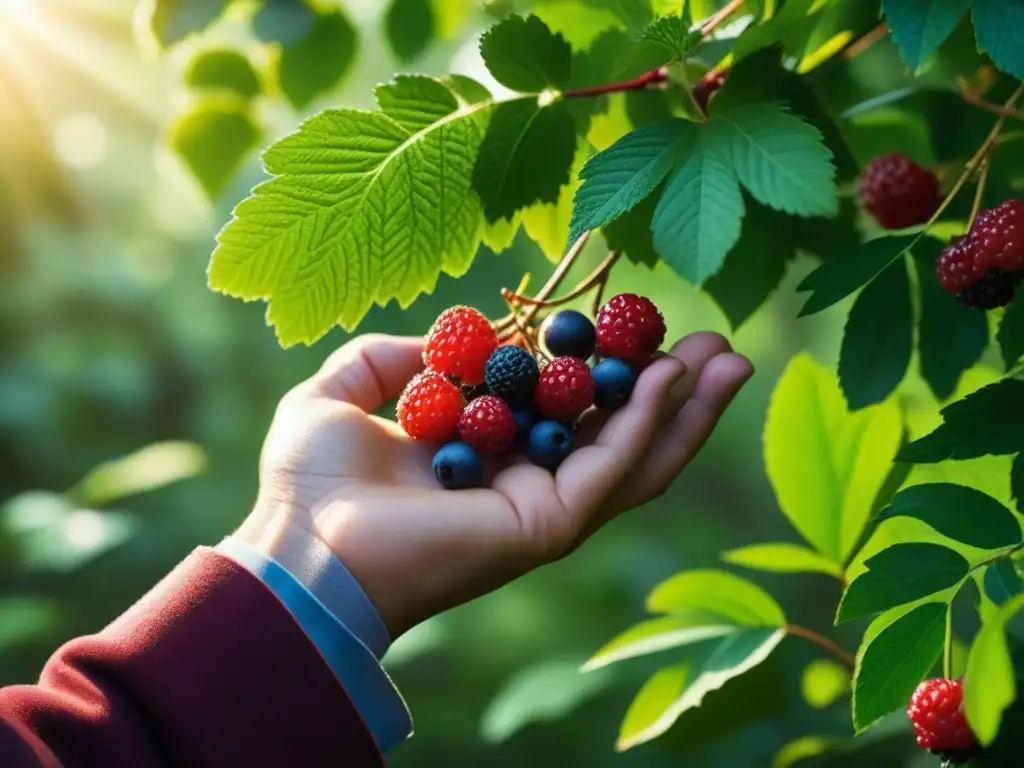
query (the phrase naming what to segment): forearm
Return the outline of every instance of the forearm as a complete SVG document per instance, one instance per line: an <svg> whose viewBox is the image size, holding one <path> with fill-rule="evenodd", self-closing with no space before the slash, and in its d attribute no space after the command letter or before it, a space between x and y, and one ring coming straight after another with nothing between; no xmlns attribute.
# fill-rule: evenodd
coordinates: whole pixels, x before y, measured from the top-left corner
<svg viewBox="0 0 1024 768"><path fill-rule="evenodd" d="M123 765L138 768L167 765L211 766L240 765L254 766L343 764L355 768L383 765L374 741L340 682L305 632L268 587L235 561L201 547L133 607L99 634L69 642L50 659L38 684L0 690L0 764L12 768L59 765L68 768Z"/></svg>

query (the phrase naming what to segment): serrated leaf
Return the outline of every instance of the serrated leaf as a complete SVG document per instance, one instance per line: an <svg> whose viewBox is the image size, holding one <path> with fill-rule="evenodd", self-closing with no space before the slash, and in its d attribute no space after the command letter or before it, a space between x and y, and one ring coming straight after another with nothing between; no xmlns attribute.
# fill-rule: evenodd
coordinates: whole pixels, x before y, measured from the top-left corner
<svg viewBox="0 0 1024 768"><path fill-rule="evenodd" d="M923 598L954 586L967 576L970 566L964 557L951 549L931 543L905 543L888 547L866 561L867 571L853 580L844 593L837 612L836 624L880 612Z"/></svg>
<svg viewBox="0 0 1024 768"><path fill-rule="evenodd" d="M1024 592L1024 583L1014 566L1011 560L1005 558L996 561L985 568L983 579L984 594L996 606L1000 606Z"/></svg>
<svg viewBox="0 0 1024 768"><path fill-rule="evenodd" d="M678 16L667 16L654 20L640 35L640 39L660 44L670 52L674 60L684 59L702 43L703 37L699 30L690 30L689 26L684 19Z"/></svg>
<svg viewBox="0 0 1024 768"><path fill-rule="evenodd" d="M384 31L391 49L400 62L409 62L417 58L427 50L436 35L437 28L433 0L391 0L384 18Z"/></svg>
<svg viewBox="0 0 1024 768"><path fill-rule="evenodd" d="M485 214L489 222L505 218L536 202L557 203L562 185L567 183L576 148L576 135L574 121L562 100L542 107L534 97L505 101L494 110L473 169L472 185L483 201Z"/></svg>
<svg viewBox="0 0 1024 768"><path fill-rule="evenodd" d="M489 71L498 82L511 89L525 93L538 93L549 88L561 89L567 86L570 77L572 64L572 49L568 42L560 35L551 32L541 19L533 15L526 17L511 15L487 30L480 40L480 53Z"/></svg>
<svg viewBox="0 0 1024 768"><path fill-rule="evenodd" d="M1014 701L1017 695L1015 673L1006 634L1006 626L1010 619L1024 608L1024 594L1003 604L994 616L982 626L971 647L964 679L964 709L968 722L981 744L986 746L992 743L998 734L1003 713Z"/></svg>
<svg viewBox="0 0 1024 768"><path fill-rule="evenodd" d="M240 51L233 49L209 49L200 52L189 61L183 76L183 81L186 86L193 89L210 89L227 91L245 99L252 98L260 93L261 85L255 69L249 59Z"/></svg>
<svg viewBox="0 0 1024 768"><path fill-rule="evenodd" d="M658 585L648 596L646 603L648 611L655 613L680 613L684 615L698 611L720 616L726 622L752 627L783 627L787 621L780 606L768 593L752 582L729 573L715 570L695 570L676 574Z"/></svg>
<svg viewBox="0 0 1024 768"><path fill-rule="evenodd" d="M695 143L698 132L696 126L681 120L671 120L639 128L629 133L606 150L595 155L585 164L581 172L582 185L575 196L570 240L575 240L585 232L609 224L641 202L667 176L680 156Z"/></svg>
<svg viewBox="0 0 1024 768"><path fill-rule="evenodd" d="M546 2L534 8L534 12L547 26L553 32L562 35L575 50L587 50L602 34L609 30L620 30L623 24L616 14L604 7L590 6L581 3L576 0L558 0ZM627 35L621 34L623 42L627 39Z"/></svg>
<svg viewBox="0 0 1024 768"><path fill-rule="evenodd" d="M524 727L532 723L558 720L605 689L612 680L606 669L588 676L579 672L579 660L575 658L545 660L516 673L487 706L481 718L481 735L486 742L494 744L505 741Z"/></svg>
<svg viewBox="0 0 1024 768"><path fill-rule="evenodd" d="M1005 379L981 389L949 405L942 410L943 424L929 434L905 446L898 458L901 462L928 463L953 459L960 460L990 455L1014 454L1024 450L1024 408L1019 407L1024 400L1024 380Z"/></svg>
<svg viewBox="0 0 1024 768"><path fill-rule="evenodd" d="M307 35L282 49L277 64L277 78L282 91L296 109L304 109L320 96L337 87L352 69L359 50L358 32L345 14L338 10L328 13L320 13Z"/></svg>
<svg viewBox="0 0 1024 768"><path fill-rule="evenodd" d="M645 265L652 269L660 262L660 256L654 248L651 226L654 211L661 192L660 186L635 207L609 224L603 227L602 232L609 249L622 251L632 262Z"/></svg>
<svg viewBox="0 0 1024 768"><path fill-rule="evenodd" d="M651 740L665 733L683 713L700 705L707 694L720 688L730 680L743 674L764 661L785 636L785 631L766 628L745 630L717 641L712 641L688 648L686 652L687 662L660 670L643 687L631 705L620 728L617 749L624 750Z"/></svg>
<svg viewBox="0 0 1024 768"><path fill-rule="evenodd" d="M412 134L424 130L458 109L458 103L452 92L440 82L432 78L420 75L399 75L391 82L379 85L375 90L375 97L381 111Z"/></svg>
<svg viewBox="0 0 1024 768"><path fill-rule="evenodd" d="M851 309L844 331L838 369L839 379L850 408L856 410L882 402L892 394L903 380L910 363L914 342L913 309L906 263L901 258L889 266L864 288Z"/></svg>
<svg viewBox="0 0 1024 768"><path fill-rule="evenodd" d="M643 621L620 634L594 654L580 669L585 672L600 668L619 661L655 653L672 648L681 647L741 631L735 624L725 623L719 615L695 611L673 616L665 616Z"/></svg>
<svg viewBox="0 0 1024 768"><path fill-rule="evenodd" d="M262 129L254 122L246 101L233 98L206 98L194 104L189 111L175 119L169 129L168 138L169 147L182 158L209 198L215 198L223 192L239 171L246 160L258 146L262 137Z"/></svg>
<svg viewBox="0 0 1024 768"><path fill-rule="evenodd" d="M760 202L781 211L799 216L834 215L839 211L832 152L824 145L820 132L808 123L788 112L781 103L765 102L740 105L720 104L715 99L710 106L711 121L706 130L721 136L734 172L746 189Z"/></svg>
<svg viewBox="0 0 1024 768"><path fill-rule="evenodd" d="M898 404L890 402L853 413L849 412L835 376L806 353L794 358L783 373L772 396L765 426L765 458L767 473L782 511L802 536L824 556L833 562L842 563L850 556L869 518L875 499L886 480L902 437L902 420ZM802 457L801 461L793 462L794 455Z"/></svg>
<svg viewBox="0 0 1024 768"><path fill-rule="evenodd" d="M833 661L826 659L814 659L806 666L801 677L801 690L804 700L814 709L824 709L830 706L849 691L851 682L850 671L845 667Z"/></svg>
<svg viewBox="0 0 1024 768"><path fill-rule="evenodd" d="M860 733L882 717L898 709L905 708L914 690L939 659L944 645L947 608L946 603L928 602L892 620L887 614L880 617L868 628L864 644L858 652L854 676L853 719L856 732Z"/></svg>
<svg viewBox="0 0 1024 768"><path fill-rule="evenodd" d="M936 254L930 244L939 242L926 237L914 252L921 300L918 339L921 373L938 400L945 400L954 392L963 373L977 363L988 344L989 332L985 314L966 306L944 291L936 278L934 264Z"/></svg>
<svg viewBox="0 0 1024 768"><path fill-rule="evenodd" d="M882 7L894 42L912 72L918 69L933 52L947 39L961 19L965 16L971 4L971 0L883 0Z"/></svg>
<svg viewBox="0 0 1024 768"><path fill-rule="evenodd" d="M722 268L727 254L739 239L744 208L739 184L729 165L722 143L722 135L707 127L702 130L687 159L670 176L655 209L652 221L654 247L667 264L683 277L696 285L700 285Z"/></svg>
<svg viewBox="0 0 1024 768"><path fill-rule="evenodd" d="M192 34L203 30L221 16L230 0L148 0L148 9L144 12L148 14L148 25L155 39L164 47L168 47L182 40Z"/></svg>
<svg viewBox="0 0 1024 768"><path fill-rule="evenodd" d="M482 216L480 199L470 186L471 171L490 107L486 102L453 113L414 134L386 114L334 109L311 118L300 129L271 147L264 157L268 171L277 177L263 184L235 210L234 219L221 231L208 274L212 289L247 299L270 298L269 318L284 345L315 341L336 323L354 329L373 303L395 299L406 306L420 293L432 289L441 271L457 276L467 269L479 245Z"/></svg>
<svg viewBox="0 0 1024 768"><path fill-rule="evenodd" d="M829 259L808 275L798 287L797 291L812 291L798 317L809 316L834 305L871 281L895 261L908 252L917 241L915 236L879 238L862 244L851 250Z"/></svg>
<svg viewBox="0 0 1024 768"><path fill-rule="evenodd" d="M810 24L809 17L827 4L817 3L813 0L787 0L780 11L771 19L761 24L752 24L744 30L737 40L732 50L733 62L738 63L748 56L777 44L782 43L787 52L800 47L799 42L809 34Z"/></svg>
<svg viewBox="0 0 1024 768"><path fill-rule="evenodd" d="M575 155L569 175L569 181L560 188L556 203L536 203L522 211L523 228L536 243L549 261L557 264L564 254L569 237L574 197L581 185L580 174L582 167L590 155L590 148L586 141L580 141L577 146Z"/></svg>
<svg viewBox="0 0 1024 768"><path fill-rule="evenodd" d="M990 56L997 67L1019 79L1024 79L1024 4L1017 0L972 0L972 14L978 47Z"/></svg>
<svg viewBox="0 0 1024 768"><path fill-rule="evenodd" d="M879 522L898 517L911 517L922 521L943 535L973 547L984 549L997 549L1019 543L1022 539L1021 528L1013 514L997 500L975 488L952 483L928 483L908 487L898 492L878 517Z"/></svg>
<svg viewBox="0 0 1024 768"><path fill-rule="evenodd" d="M732 328L737 330L766 302L782 281L789 263L795 259L797 251L789 230L789 220L784 216L758 203L747 200L740 238L728 254L721 270L706 282L703 287L725 314ZM765 238L765 232L771 232L773 237Z"/></svg>
<svg viewBox="0 0 1024 768"><path fill-rule="evenodd" d="M1000 323L997 338L1003 359L1008 370L1014 366L1024 355L1024 301L1016 301L1006 308Z"/></svg>
<svg viewBox="0 0 1024 768"><path fill-rule="evenodd" d="M723 561L756 570L781 573L823 573L839 577L842 573L841 567L818 553L800 545L785 543L768 543L751 545L724 552L721 556Z"/></svg>
<svg viewBox="0 0 1024 768"><path fill-rule="evenodd" d="M499 253L511 247L520 228L521 224L521 217L517 215L507 219L502 219L492 223L485 223L481 235L483 244L495 253Z"/></svg>
<svg viewBox="0 0 1024 768"><path fill-rule="evenodd" d="M467 105L475 105L489 100L493 97L487 88L472 78L459 74L451 74L438 78L440 82L448 88Z"/></svg>
<svg viewBox="0 0 1024 768"><path fill-rule="evenodd" d="M294 44L310 33L319 15L305 0L265 0L252 19L252 28L257 38L265 42L275 42L287 46Z"/></svg>

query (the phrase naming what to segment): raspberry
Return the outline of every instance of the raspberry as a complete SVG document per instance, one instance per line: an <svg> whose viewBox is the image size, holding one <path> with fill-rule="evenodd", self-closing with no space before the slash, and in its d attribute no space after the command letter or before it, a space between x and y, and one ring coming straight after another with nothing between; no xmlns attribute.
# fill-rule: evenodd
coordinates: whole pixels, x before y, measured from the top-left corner
<svg viewBox="0 0 1024 768"><path fill-rule="evenodd" d="M586 360L593 355L596 341L596 332L593 324L587 316L575 310L563 310L552 315L545 321L543 336L545 346L552 356L571 356Z"/></svg>
<svg viewBox="0 0 1024 768"><path fill-rule="evenodd" d="M693 99L704 113L707 113L709 101L712 94L719 90L726 80L729 71L727 70L711 70L704 75L704 77L693 86L692 91Z"/></svg>
<svg viewBox="0 0 1024 768"><path fill-rule="evenodd" d="M1024 204L1011 199L994 208L979 213L966 236L951 243L941 254L936 265L938 278L943 288L970 306L982 309L990 309L1008 304L1012 300L1016 287L1024 276Z"/></svg>
<svg viewBox="0 0 1024 768"><path fill-rule="evenodd" d="M614 297L602 307L597 318L597 352L603 356L619 359L639 368L646 365L663 342L666 331L664 320L655 305L649 299L625 292Z"/></svg>
<svg viewBox="0 0 1024 768"><path fill-rule="evenodd" d="M457 306L445 310L437 319L428 334L424 351L424 363L434 371L458 379L462 384L475 385L483 381L486 361L498 344L495 332L485 317L473 307Z"/></svg>
<svg viewBox="0 0 1024 768"><path fill-rule="evenodd" d="M976 744L976 739L965 718L962 702L963 686L961 681L936 678L921 683L912 696L907 712L915 732L917 744L936 753L943 753L947 760L955 762L958 754L972 749Z"/></svg>
<svg viewBox="0 0 1024 768"><path fill-rule="evenodd" d="M476 487L482 483L484 471L484 465L481 457L474 448L463 442L456 441L444 445L434 456L432 466L435 476L444 487L450 489L459 489Z"/></svg>
<svg viewBox="0 0 1024 768"><path fill-rule="evenodd" d="M533 356L526 350L518 346L506 345L497 348L490 356L485 367L485 381L489 392L512 404L522 404L530 401L539 376L539 367Z"/></svg>
<svg viewBox="0 0 1024 768"><path fill-rule="evenodd" d="M637 381L637 375L628 364L618 359L609 358L602 361L593 369L592 374L595 385L595 405L600 408L611 410L618 409L627 403Z"/></svg>
<svg viewBox="0 0 1024 768"><path fill-rule="evenodd" d="M460 439L483 454L498 454L508 449L515 440L516 432L516 425L512 410L501 398L491 395L485 395L474 400L465 407L458 422L458 431Z"/></svg>
<svg viewBox="0 0 1024 768"><path fill-rule="evenodd" d="M860 196L866 210L886 229L900 229L923 223L929 219L937 209L940 202L938 180L934 173L902 155L890 154L876 157L863 171L860 178Z"/></svg>
<svg viewBox="0 0 1024 768"><path fill-rule="evenodd" d="M532 463L550 470L555 470L572 451L573 445L571 433L565 425L557 421L541 421L530 430L527 452L527 457Z"/></svg>
<svg viewBox="0 0 1024 768"><path fill-rule="evenodd" d="M443 442L455 437L464 405L464 400L458 388L443 376L429 371L417 375L406 386L399 399L397 406L397 420L406 433L415 440Z"/></svg>
<svg viewBox="0 0 1024 768"><path fill-rule="evenodd" d="M1024 270L1024 204L1014 199L1009 199L995 207L979 212L970 229L969 238L975 243L974 248L976 253L975 262L982 268L996 267L1011 271Z"/></svg>
<svg viewBox="0 0 1024 768"><path fill-rule="evenodd" d="M569 420L578 416L593 403L595 392L594 384L589 367L580 359L566 356L553 359L541 370L540 377L534 393L534 403L542 415L549 419Z"/></svg>

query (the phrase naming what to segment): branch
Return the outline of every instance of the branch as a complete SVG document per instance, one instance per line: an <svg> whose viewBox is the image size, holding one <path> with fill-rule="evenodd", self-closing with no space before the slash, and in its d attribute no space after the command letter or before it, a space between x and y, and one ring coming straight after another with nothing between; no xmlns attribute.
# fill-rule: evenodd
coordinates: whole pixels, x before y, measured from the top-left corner
<svg viewBox="0 0 1024 768"><path fill-rule="evenodd" d="M996 115L1024 122L1024 112L1001 105L989 102L978 96L966 90L960 90L959 94L963 100L972 105Z"/></svg>
<svg viewBox="0 0 1024 768"><path fill-rule="evenodd" d="M594 97L612 93L642 90L652 85L662 85L668 81L668 72L666 67L659 67L631 80L621 82L604 84L583 88L564 91L562 95L566 98L575 98Z"/></svg>
<svg viewBox="0 0 1024 768"><path fill-rule="evenodd" d="M591 273L568 293L556 299L531 298L503 288L501 292L506 301L513 305L518 304L543 308L551 308L563 305L587 293L607 280L607 276L620 254L618 251L612 251Z"/></svg>
<svg viewBox="0 0 1024 768"><path fill-rule="evenodd" d="M708 20L700 30L703 37L707 37L724 21L731 15L742 7L746 0L732 0L728 4L710 18Z"/></svg>
<svg viewBox="0 0 1024 768"><path fill-rule="evenodd" d="M812 642L828 652L852 670L855 666L855 656L833 641L814 631L800 625L787 624L783 629L789 634Z"/></svg>
<svg viewBox="0 0 1024 768"><path fill-rule="evenodd" d="M850 44L843 53L842 55L845 60L851 60L859 56L865 52L875 44L885 37L888 30L886 22L882 22L875 27L870 31Z"/></svg>
<svg viewBox="0 0 1024 768"><path fill-rule="evenodd" d="M982 200L987 183L990 164L988 156L986 156L981 163L975 197L969 219L968 224L968 230L972 226L979 211Z"/></svg>

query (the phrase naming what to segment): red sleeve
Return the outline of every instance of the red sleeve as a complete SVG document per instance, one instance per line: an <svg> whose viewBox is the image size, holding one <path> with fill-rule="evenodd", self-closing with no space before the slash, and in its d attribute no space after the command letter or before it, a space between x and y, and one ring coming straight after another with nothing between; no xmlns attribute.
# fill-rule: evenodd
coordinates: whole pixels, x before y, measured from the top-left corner
<svg viewBox="0 0 1024 768"><path fill-rule="evenodd" d="M282 604L261 582L242 567L206 548L198 549L126 613L99 634L70 641L50 658L37 685L0 689L0 765L4 768L101 768L173 766L205 767L340 766L347 768L377 768L384 764L368 730L324 660Z"/></svg>

